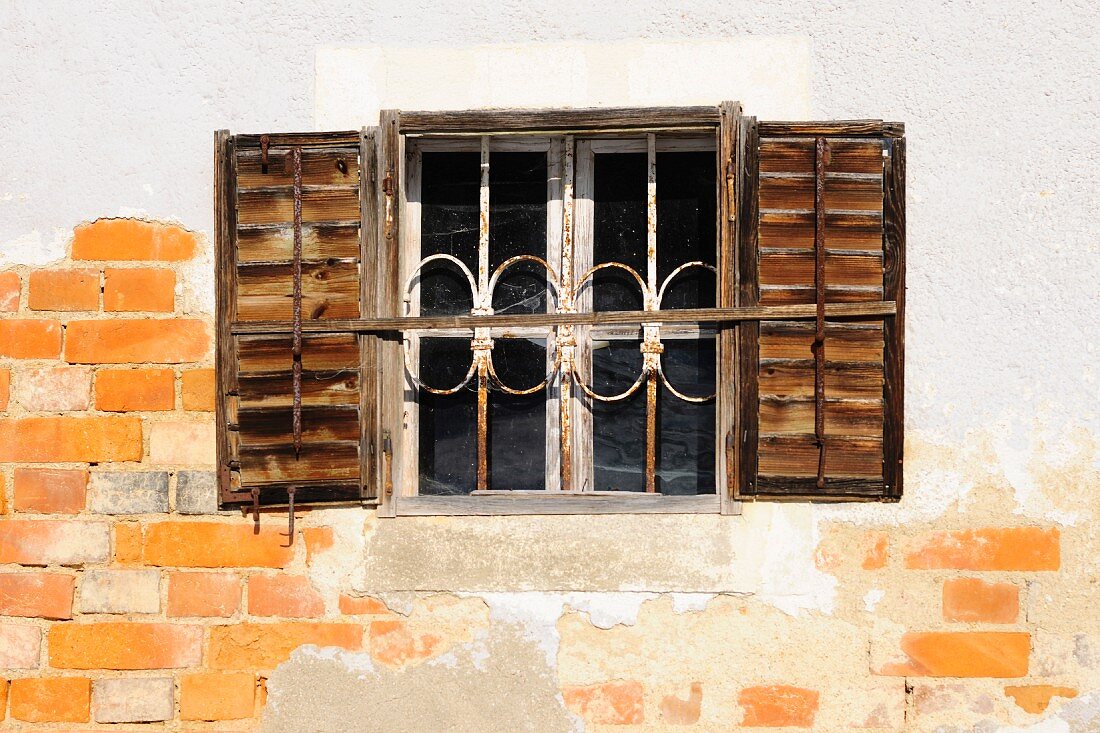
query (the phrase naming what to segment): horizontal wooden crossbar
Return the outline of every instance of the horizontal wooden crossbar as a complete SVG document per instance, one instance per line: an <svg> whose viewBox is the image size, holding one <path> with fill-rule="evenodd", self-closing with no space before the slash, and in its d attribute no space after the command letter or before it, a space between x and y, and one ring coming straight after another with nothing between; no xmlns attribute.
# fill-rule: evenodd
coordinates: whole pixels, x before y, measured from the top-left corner
<svg viewBox="0 0 1100 733"><path fill-rule="evenodd" d="M301 325L302 333L357 333L447 329L552 327L566 325L611 326L649 323L662 324L709 323L719 325L748 321L776 321L813 319L816 315L816 305L808 304L722 308L676 309L657 311L615 311L580 313L513 314L491 315L464 315L304 321ZM826 304L825 317L831 319L886 317L896 315L895 301L873 301L871 302ZM292 332L292 323L280 321L234 323L232 330L233 335L283 334Z"/></svg>

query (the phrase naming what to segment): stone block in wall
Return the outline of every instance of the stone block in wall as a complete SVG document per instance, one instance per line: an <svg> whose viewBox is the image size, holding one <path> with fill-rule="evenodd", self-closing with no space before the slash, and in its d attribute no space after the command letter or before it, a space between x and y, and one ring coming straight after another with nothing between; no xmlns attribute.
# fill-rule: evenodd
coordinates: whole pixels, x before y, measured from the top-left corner
<svg viewBox="0 0 1100 733"><path fill-rule="evenodd" d="M94 513L117 515L126 514L166 513L169 509L168 492L168 474L164 472L152 472L107 471L93 473L89 485L89 507Z"/></svg>
<svg viewBox="0 0 1100 733"><path fill-rule="evenodd" d="M126 613L158 613L160 609L160 572L155 570L89 570L84 574L80 591L80 608L83 613L121 614Z"/></svg>
<svg viewBox="0 0 1100 733"><path fill-rule="evenodd" d="M94 682L92 693L92 710L95 721L99 723L138 723L167 721L173 718L175 709L174 694L174 681L170 678L141 678L100 679Z"/></svg>
<svg viewBox="0 0 1100 733"><path fill-rule="evenodd" d="M175 506L177 512L183 514L215 514L218 510L218 501L216 475L214 471L179 471L177 475L177 482Z"/></svg>

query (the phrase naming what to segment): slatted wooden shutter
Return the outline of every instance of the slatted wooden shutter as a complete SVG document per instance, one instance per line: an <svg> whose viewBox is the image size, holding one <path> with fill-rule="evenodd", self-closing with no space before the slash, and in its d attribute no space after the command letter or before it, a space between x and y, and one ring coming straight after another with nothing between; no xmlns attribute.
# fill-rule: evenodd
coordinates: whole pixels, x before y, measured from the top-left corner
<svg viewBox="0 0 1100 733"><path fill-rule="evenodd" d="M904 257L904 187L905 143L901 124L876 122L818 123L758 123L748 117L743 129L747 154L741 200L739 305L816 304L820 302L896 301L897 315L855 320L824 319L823 344L818 344L818 320L742 324L739 329L740 372L739 419L740 435L738 495L745 497L897 500L902 492ZM823 360L818 363L818 345L823 345Z"/></svg>
<svg viewBox="0 0 1100 733"><path fill-rule="evenodd" d="M373 336L344 332L301 334L295 323L359 318L373 316L373 227L363 224L373 206L373 134L351 132L231 136L224 130L216 135L217 296L218 450L221 505L308 503L364 500L376 496L371 460L373 435L371 416L376 395ZM264 334L234 334L235 325L261 322L271 327Z"/></svg>

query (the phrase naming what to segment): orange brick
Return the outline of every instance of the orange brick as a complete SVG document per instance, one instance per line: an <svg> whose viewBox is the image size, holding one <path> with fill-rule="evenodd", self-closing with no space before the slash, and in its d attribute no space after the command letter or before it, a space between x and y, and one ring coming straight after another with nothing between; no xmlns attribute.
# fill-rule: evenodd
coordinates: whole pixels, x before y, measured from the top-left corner
<svg viewBox="0 0 1100 733"><path fill-rule="evenodd" d="M175 273L170 270L158 268L138 268L130 269L108 268L104 270L104 310L110 312L172 312L174 307Z"/></svg>
<svg viewBox="0 0 1100 733"><path fill-rule="evenodd" d="M8 510L6 494L6 480L3 474L0 472L0 515L4 515L7 514Z"/></svg>
<svg viewBox="0 0 1100 733"><path fill-rule="evenodd" d="M742 725L750 727L812 727L819 703L819 693L813 690L783 685L747 687L740 692L738 702L744 711Z"/></svg>
<svg viewBox="0 0 1100 733"><path fill-rule="evenodd" d="M39 679L30 678L12 680L10 684L11 714L13 719L35 723L58 722L88 722L90 717L91 680L84 678L45 678Z"/></svg>
<svg viewBox="0 0 1100 733"><path fill-rule="evenodd" d="M1029 571L1058 570L1060 566L1060 532L1057 528L1016 527L1012 528L988 528L959 531L946 531L935 533L917 550L907 555L905 559L906 567L913 569L947 569L1001 571Z"/></svg>
<svg viewBox="0 0 1100 733"><path fill-rule="evenodd" d="M0 721L4 720L6 716L8 693L8 688L9 684L7 680L0 679Z"/></svg>
<svg viewBox="0 0 1100 733"><path fill-rule="evenodd" d="M315 618L324 615L324 603L321 597L311 585L306 577L279 575L252 575L248 582L248 610L252 616L275 616L287 618Z"/></svg>
<svg viewBox="0 0 1100 733"><path fill-rule="evenodd" d="M198 361L205 357L210 346L210 338L207 327L202 321L189 319L166 319L152 320L127 319L121 320L73 321L67 325L66 360L71 363L178 363Z"/></svg>
<svg viewBox="0 0 1100 733"><path fill-rule="evenodd" d="M363 639L363 626L351 624L304 622L284 622L280 623L252 623L212 626L210 630L208 665L211 669L256 671L273 669L287 659L294 650L304 645L333 646L351 650L361 650Z"/></svg>
<svg viewBox="0 0 1100 733"><path fill-rule="evenodd" d="M944 619L948 621L968 622L1011 623L1015 622L1019 613L1019 590L1016 585L1009 583L986 583L978 579L963 578L947 580L944 585L942 609Z"/></svg>
<svg viewBox="0 0 1100 733"><path fill-rule="evenodd" d="M14 312L18 310L20 301L20 296L21 282L18 274L14 272L0 272L0 312Z"/></svg>
<svg viewBox="0 0 1100 733"><path fill-rule="evenodd" d="M31 273L28 282L28 305L31 310L60 311L97 311L99 307L100 281L99 270L42 270Z"/></svg>
<svg viewBox="0 0 1100 733"><path fill-rule="evenodd" d="M241 582L237 576L229 573L183 572L169 575L168 596L168 617L227 617L235 614L240 604L241 592Z"/></svg>
<svg viewBox="0 0 1100 733"><path fill-rule="evenodd" d="M55 320L35 319L8 319L0 321L0 356L21 359L57 359L61 352L62 331L60 322Z"/></svg>
<svg viewBox="0 0 1100 733"><path fill-rule="evenodd" d="M660 703L661 718L664 723L672 725L693 725L699 721L702 699L702 685L698 682L693 682L687 699L685 700L674 695L665 696Z"/></svg>
<svg viewBox="0 0 1100 733"><path fill-rule="evenodd" d="M886 533L872 533L869 539L871 544L866 551L862 564L862 568L866 570L873 570L885 567L887 556L888 539Z"/></svg>
<svg viewBox="0 0 1100 733"><path fill-rule="evenodd" d="M390 612L385 603L378 599L369 597L356 597L345 595L341 595L339 599L339 608L341 615L349 616L358 615L382 615Z"/></svg>
<svg viewBox="0 0 1100 733"><path fill-rule="evenodd" d="M199 369L182 372L182 392L183 406L185 410L200 411L215 411L215 374L213 369Z"/></svg>
<svg viewBox="0 0 1100 733"><path fill-rule="evenodd" d="M1056 696L1064 698L1075 698L1078 693L1076 689L1068 687L1044 685L1030 685L1026 686L1006 686L1005 691L1006 696L1012 697L1017 705L1026 712L1036 714L1044 712L1048 707L1052 698Z"/></svg>
<svg viewBox="0 0 1100 733"><path fill-rule="evenodd" d="M201 720L206 721L235 720L249 718L254 715L257 683L255 676L250 673L211 673L185 675L180 678L180 715L182 720Z"/></svg>
<svg viewBox="0 0 1100 733"><path fill-rule="evenodd" d="M141 419L134 417L95 417L34 417L19 419L0 419L0 432L5 438L0 444L0 462L106 462L139 461L143 456L142 429Z"/></svg>
<svg viewBox="0 0 1100 733"><path fill-rule="evenodd" d="M80 260L184 261L193 257L197 248L194 235L178 227L151 223L130 219L100 219L92 223L76 227L72 249L72 259Z"/></svg>
<svg viewBox="0 0 1100 733"><path fill-rule="evenodd" d="M907 658L906 662L885 664L881 670L881 674L900 676L967 677L1021 677L1027 675L1030 649L1030 635L1025 632L914 632L903 635L900 648Z"/></svg>
<svg viewBox="0 0 1100 733"><path fill-rule="evenodd" d="M158 411L173 410L175 401L175 373L169 369L138 369L136 370L101 370L95 375L96 409L113 412L138 411Z"/></svg>
<svg viewBox="0 0 1100 733"><path fill-rule="evenodd" d="M415 634L409 628L406 621L399 619L386 619L372 622L370 626L370 652L373 660L390 667L398 668L411 663L421 662L432 657L439 651L442 640L439 636L429 633Z"/></svg>
<svg viewBox="0 0 1100 733"><path fill-rule="evenodd" d="M16 468L14 472L14 499L13 503L15 511L70 514L78 513L85 508L88 471L78 469L50 469Z"/></svg>
<svg viewBox="0 0 1100 733"><path fill-rule="evenodd" d="M643 691L641 683L636 681L617 681L587 686L570 686L562 688L565 705L589 722L601 724L622 725L636 725L644 722Z"/></svg>
<svg viewBox="0 0 1100 733"><path fill-rule="evenodd" d="M0 369L0 411L7 409L10 397L10 375L11 373L9 369Z"/></svg>
<svg viewBox="0 0 1100 733"><path fill-rule="evenodd" d="M109 554L109 532L106 524L90 522L34 519L28 520L7 519L0 523L0 564L11 563L30 565L81 565L87 563L107 562Z"/></svg>
<svg viewBox="0 0 1100 733"><path fill-rule="evenodd" d="M48 642L50 666L61 669L102 669L131 670L175 668L197 666L201 661L203 630L197 626L156 623L105 622L99 623L54 625L48 632Z"/></svg>
<svg viewBox="0 0 1100 733"><path fill-rule="evenodd" d="M73 576L54 573L0 573L0 616L35 617L62 620L71 619L75 580Z"/></svg>
<svg viewBox="0 0 1100 733"><path fill-rule="evenodd" d="M316 555L333 547L334 543L334 537L332 527L309 527L302 530L302 534L306 544L306 559L307 565L311 565Z"/></svg>
<svg viewBox="0 0 1100 733"><path fill-rule="evenodd" d="M281 528L270 525L262 526L260 534L254 534L252 524L228 524L208 522L160 522L147 527L144 549L144 559L147 564L168 567L218 568L223 567L258 567L283 568L293 559L293 548L287 546L286 539Z"/></svg>

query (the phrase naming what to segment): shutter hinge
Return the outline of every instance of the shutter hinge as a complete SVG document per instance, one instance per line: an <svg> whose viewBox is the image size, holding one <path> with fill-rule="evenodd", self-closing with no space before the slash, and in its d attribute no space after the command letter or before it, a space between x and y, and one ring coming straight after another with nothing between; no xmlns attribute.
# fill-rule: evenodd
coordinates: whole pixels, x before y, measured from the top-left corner
<svg viewBox="0 0 1100 733"><path fill-rule="evenodd" d="M389 430L384 430L383 435L382 459L383 465L383 494L386 499L392 498L393 492L392 461L392 443Z"/></svg>

